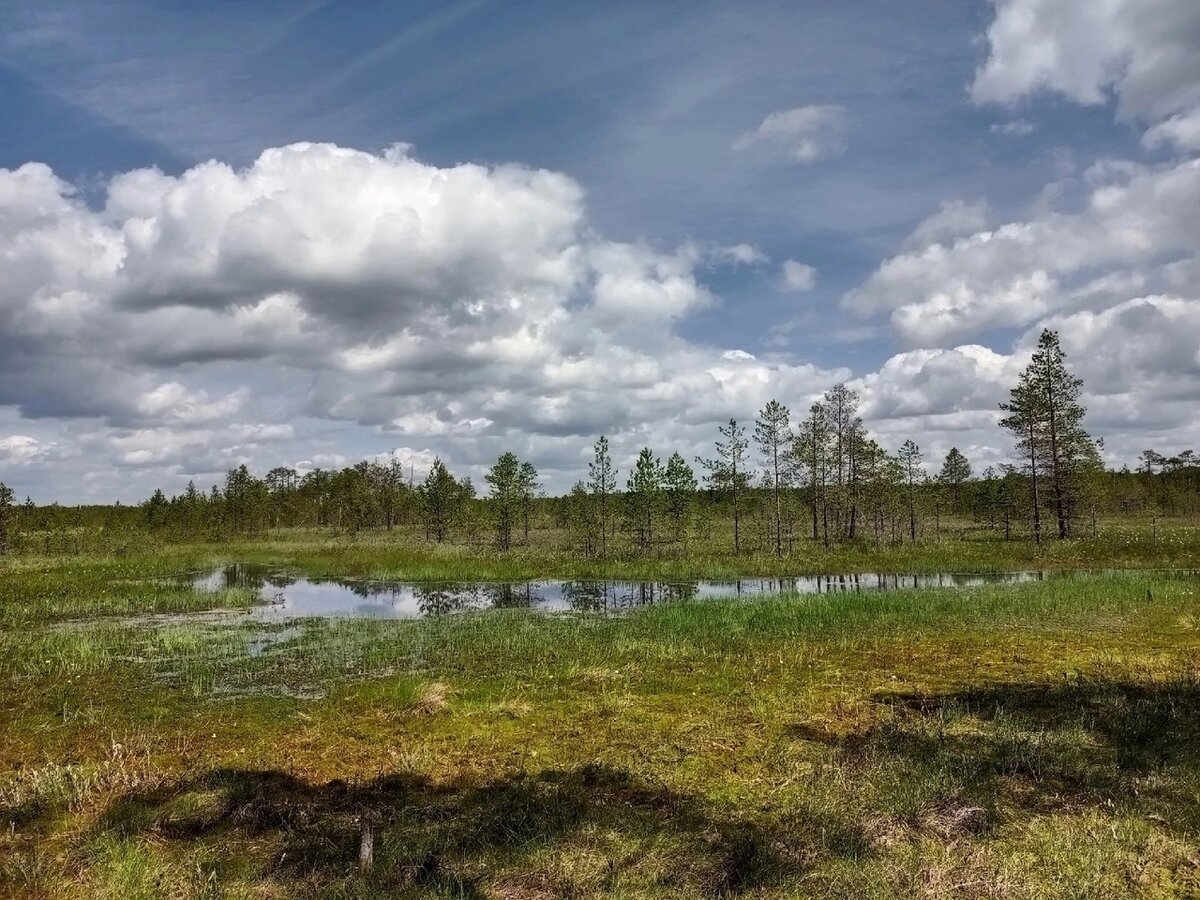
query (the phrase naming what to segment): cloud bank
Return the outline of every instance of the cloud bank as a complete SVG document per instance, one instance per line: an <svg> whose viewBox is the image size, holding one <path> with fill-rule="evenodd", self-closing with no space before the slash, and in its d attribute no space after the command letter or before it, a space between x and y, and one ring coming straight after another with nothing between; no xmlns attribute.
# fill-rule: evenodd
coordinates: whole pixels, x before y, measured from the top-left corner
<svg viewBox="0 0 1200 900"><path fill-rule="evenodd" d="M933 458L955 444L980 467L1008 456L996 411L1043 327L1055 327L1088 390L1089 422L1114 462L1132 461L1142 448L1200 448L1200 294L1200 162L1192 130L1200 108L1196 4L1181 2L999 0L970 96L980 105L1002 104L1014 123L1037 123L1035 97L1048 92L1077 104L1112 104L1115 118L1138 129L1144 149L1139 159L1106 159L1066 171L1023 210L1010 205L1003 216L978 197L942 198L859 284L837 284L837 266L776 259L735 235L729 245L686 241L674 247L606 238L590 219L584 189L566 174L519 165L431 165L402 145L379 153L310 142L272 148L241 169L213 160L171 175L151 168L121 172L85 195L41 163L0 170L0 478L41 500L135 499L158 485L176 491L191 477L206 486L231 465L333 466L393 450L420 470L437 454L474 477L504 449L532 459L557 491L583 474L591 441L606 432L624 466L641 446L708 455L718 421L750 417L772 396L801 412L830 385L845 379L862 392L867 423L890 447L915 436ZM769 114L749 133L723 136L739 151L805 164L847 153L847 109L808 105ZM693 329L697 317L738 316L719 291L735 271L760 280L788 318L751 347L723 343L720 329ZM807 361L789 348L839 342L857 369ZM860 334L889 334L894 346L865 359L845 342ZM821 312L838 300L862 327L834 329ZM762 178L802 172L764 166Z"/></svg>
<svg viewBox="0 0 1200 900"><path fill-rule="evenodd" d="M7 276L0 288L0 403L10 419L68 433L66 441L96 466L140 467L148 476L176 481L187 475L210 475L229 464L289 461L331 431L330 460L392 445L427 456L431 447L466 467L478 467L512 444L552 469L576 466L587 439L605 430L635 442L679 440L715 421L756 408L769 390L810 394L847 373L696 346L675 334L675 322L717 301L696 273L761 260L755 248L684 245L669 251L603 239L588 226L580 185L562 174L518 166L430 166L399 148L376 154L316 143L269 149L245 170L210 161L173 177L152 169L121 173L109 182L102 205L90 206L44 164L0 171L0 258ZM24 427L3 446L9 465L30 465L45 439Z"/></svg>

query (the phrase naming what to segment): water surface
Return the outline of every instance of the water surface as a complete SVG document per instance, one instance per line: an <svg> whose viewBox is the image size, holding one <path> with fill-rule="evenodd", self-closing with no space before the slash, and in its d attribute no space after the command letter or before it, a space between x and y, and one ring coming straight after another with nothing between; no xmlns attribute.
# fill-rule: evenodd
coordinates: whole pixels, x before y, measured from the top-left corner
<svg viewBox="0 0 1200 900"><path fill-rule="evenodd" d="M729 599L782 594L818 594L922 588L963 588L989 584L1027 582L1046 577L1040 572L971 574L945 573L919 575L865 574L721 580L664 581L605 580L541 580L522 582L436 582L376 581L302 576L266 566L235 564L179 577L202 591L236 587L256 590L263 601L254 614L266 618L333 617L412 618L483 609L522 608L553 612L576 611L613 611L679 600Z"/></svg>

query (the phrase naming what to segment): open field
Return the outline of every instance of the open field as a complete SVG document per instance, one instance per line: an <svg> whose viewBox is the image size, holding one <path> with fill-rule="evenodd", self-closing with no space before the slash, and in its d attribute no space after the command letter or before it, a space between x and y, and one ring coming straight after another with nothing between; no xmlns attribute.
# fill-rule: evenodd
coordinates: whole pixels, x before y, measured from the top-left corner
<svg viewBox="0 0 1200 900"><path fill-rule="evenodd" d="M0 583L0 895L60 897L910 897L1186 897L1200 888L1200 578L1145 571L982 588L667 604L618 615L548 615L513 609L414 621L328 620L265 624L234 612L187 615L190 610L248 605L247 592L200 593L156 581L160 574L231 558L285 564L316 574L482 577L682 572L695 577L771 567L771 557L576 563L563 556L413 546L296 533L244 545L167 547L150 556L8 559ZM1181 530L1149 544L1138 536L991 553L991 568L1178 564L1194 558L1194 532ZM966 541L905 548L910 569L982 568ZM790 560L827 571L879 570L901 565L901 555L840 550L823 559ZM357 867L364 821L371 823L374 863L365 873Z"/></svg>

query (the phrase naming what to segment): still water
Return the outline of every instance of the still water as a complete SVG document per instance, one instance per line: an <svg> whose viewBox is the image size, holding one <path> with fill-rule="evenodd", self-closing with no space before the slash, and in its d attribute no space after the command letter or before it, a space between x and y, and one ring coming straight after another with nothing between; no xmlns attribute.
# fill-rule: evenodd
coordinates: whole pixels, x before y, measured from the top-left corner
<svg viewBox="0 0 1200 900"><path fill-rule="evenodd" d="M921 575L859 574L786 578L751 578L678 582L601 580L543 580L513 583L368 581L347 579L306 577L258 565L235 564L178 577L203 591L245 586L258 592L264 603L254 613L262 618L334 617L411 618L493 608L524 608L552 612L575 611L587 612L614 611L657 603L684 600L749 597L787 593L814 594L938 587L957 588L1038 580L1045 576L1038 572L979 574L946 573Z"/></svg>

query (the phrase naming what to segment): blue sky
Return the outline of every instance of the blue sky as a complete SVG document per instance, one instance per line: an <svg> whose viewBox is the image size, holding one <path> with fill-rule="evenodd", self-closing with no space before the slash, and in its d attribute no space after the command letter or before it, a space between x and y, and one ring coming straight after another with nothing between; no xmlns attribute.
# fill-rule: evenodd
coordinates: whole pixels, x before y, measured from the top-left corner
<svg viewBox="0 0 1200 900"><path fill-rule="evenodd" d="M611 432L626 455L643 442L699 449L727 411L749 419L764 396L777 393L799 411L837 379L852 378L883 438L924 433L931 457L964 443L981 463L1003 460L1008 448L993 426L995 403L1035 329L1069 318L1085 359L1139 316L1147 343L1192 323L1194 242L1167 240L1187 224L1137 200L1168 181L1187 193L1200 133L1200 78L1187 56L1200 20L1187 0L1149 0L1163 28L1149 29L1132 0L1102 11L1073 0L792 3L185 3L101 2L48 5L15 1L0 10L0 171L40 162L54 174L17 179L8 193L10 240L45 241L45 220L29 213L46 176L63 204L54 239L85 225L101 235L45 258L0 256L19 288L0 294L0 324L20 351L0 405L0 477L39 495L106 499L213 477L228 463L319 465L394 450L422 462L439 453L473 473L507 443L536 458L556 488L569 483L594 429ZM309 265L305 277L241 256L235 268L194 269L181 248L227 239L244 206L207 209L194 241L166 241L170 192L193 188L210 201L222 191L205 162L252 174L263 151L299 143L336 145L381 162L398 143L419 168L381 165L396 182L480 164L489 172L547 170L580 192L568 200L535 187L536 203L495 176L478 202L512 210L520 245L435 248L388 275L373 256L405 247L376 242L339 269L337 292ZM1195 383L1186 340L1166 373L1132 368L1095 396L1096 424L1119 457L1147 440L1195 444L1195 428L1168 403L1153 417L1133 388ZM467 304L477 316L502 296L526 313L503 309L460 334L449 324L423 332L387 304L442 273L450 259L459 273L414 302L427 323ZM1125 244L1040 258L1018 234L1064 234L1142 229ZM329 340L283 342L246 324L284 309L315 317L302 328ZM356 166L310 154L268 178L355 178ZM220 331L226 343L150 354L164 328ZM645 372L642 379L576 384L562 366L581 361ZM114 202L114 182L149 168L169 178L127 206ZM306 238L332 215L325 194L282 214ZM114 242L104 276L61 269L63 254L95 252L97 242ZM433 360L452 334L483 348L448 376ZM131 220L149 221L162 239L137 270L129 251ZM458 193L444 239L474 232L475 201ZM361 200L363 208L335 210L380 231L397 211ZM540 267L567 247L577 271L549 282ZM1129 216L1098 207L1098 198L1123 193ZM646 296L643 306L600 296L609 279L627 297ZM812 270L789 288L783 270L788 260ZM624 401L605 414L588 391ZM689 406L662 423L667 396ZM191 281L166 278L172 256ZM1008 226L1012 244L980 238ZM512 340L531 341L515 365Z"/></svg>

